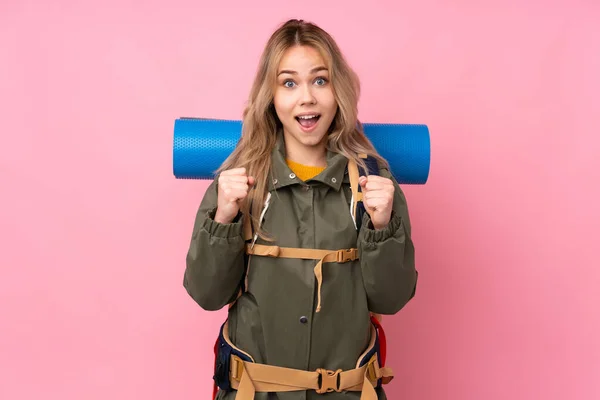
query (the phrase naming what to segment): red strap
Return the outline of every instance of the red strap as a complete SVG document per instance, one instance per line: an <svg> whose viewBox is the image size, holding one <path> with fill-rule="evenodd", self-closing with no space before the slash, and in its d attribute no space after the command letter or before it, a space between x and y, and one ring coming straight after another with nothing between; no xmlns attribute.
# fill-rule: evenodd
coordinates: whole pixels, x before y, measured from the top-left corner
<svg viewBox="0 0 600 400"><path fill-rule="evenodd" d="M375 316L371 316L371 320L375 326L378 332L380 345L380 352L381 358L380 363L380 367L384 367L385 366L386 356L386 340L385 333L382 326Z"/></svg>
<svg viewBox="0 0 600 400"><path fill-rule="evenodd" d="M217 364L216 363L218 350L218 341L219 343L218 337L217 339L214 346L215 362L213 365ZM218 391L218 387L217 386L216 381L214 381L213 392L212 398L213 400L216 399L216 395Z"/></svg>

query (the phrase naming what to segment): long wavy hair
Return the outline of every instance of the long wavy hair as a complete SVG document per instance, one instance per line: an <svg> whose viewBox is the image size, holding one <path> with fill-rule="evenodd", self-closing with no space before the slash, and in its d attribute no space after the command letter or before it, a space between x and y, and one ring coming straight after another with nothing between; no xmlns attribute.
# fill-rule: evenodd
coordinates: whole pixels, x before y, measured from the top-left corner
<svg viewBox="0 0 600 400"><path fill-rule="evenodd" d="M328 149L342 154L349 159L353 159L366 170L364 160L358 156L363 153L374 157L381 163L387 166L387 162L379 155L372 144L364 134L362 125L358 119L358 102L360 94L360 83L358 77L349 65L333 38L325 31L313 23L295 19L291 19L281 25L270 37L263 51L243 115L242 124L242 135L235 149L220 167L217 173L233 168L245 167L248 175L255 177L255 185L240 207L243 215L251 215L254 230L263 238L268 238L267 234L259 229L258 220L265 200L271 168L271 154L282 126L276 114L273 103L278 68L285 51L294 46L310 46L318 51L323 58L329 71L331 84L338 108L328 134Z"/></svg>

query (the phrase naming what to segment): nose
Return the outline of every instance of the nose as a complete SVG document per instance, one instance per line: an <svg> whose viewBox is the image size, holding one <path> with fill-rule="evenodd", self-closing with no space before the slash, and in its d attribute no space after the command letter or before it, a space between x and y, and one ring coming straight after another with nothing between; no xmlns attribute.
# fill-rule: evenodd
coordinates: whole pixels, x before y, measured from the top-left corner
<svg viewBox="0 0 600 400"><path fill-rule="evenodd" d="M312 90L313 90L311 86L312 85L304 85L300 95L300 103L301 105L308 104L314 104L316 103L316 99Z"/></svg>

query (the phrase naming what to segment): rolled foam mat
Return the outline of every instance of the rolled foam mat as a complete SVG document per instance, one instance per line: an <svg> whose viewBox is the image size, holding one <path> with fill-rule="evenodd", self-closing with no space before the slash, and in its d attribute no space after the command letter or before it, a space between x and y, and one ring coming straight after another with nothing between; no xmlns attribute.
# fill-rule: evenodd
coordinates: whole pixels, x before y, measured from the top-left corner
<svg viewBox="0 0 600 400"><path fill-rule="evenodd" d="M213 179L215 172L234 149L238 142L241 135L242 124L240 120L205 119L201 118L180 118L175 120L173 148L173 173L177 179ZM385 158L390 165L391 172L400 184L425 184L428 178L430 166L430 139L428 126L418 124L399 124L363 123L364 132L381 156Z"/></svg>

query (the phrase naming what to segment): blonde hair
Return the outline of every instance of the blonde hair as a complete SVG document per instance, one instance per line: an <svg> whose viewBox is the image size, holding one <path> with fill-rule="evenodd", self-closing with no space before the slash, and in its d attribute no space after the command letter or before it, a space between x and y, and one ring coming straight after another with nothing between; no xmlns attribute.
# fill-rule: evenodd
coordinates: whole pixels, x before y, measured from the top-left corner
<svg viewBox="0 0 600 400"><path fill-rule="evenodd" d="M245 167L248 175L256 178L255 186L241 206L241 212L245 215L251 214L254 228L261 238L266 238L266 234L258 229L258 221L266 195L271 165L271 153L276 144L278 133L282 126L276 114L273 102L277 71L280 62L286 50L294 46L311 46L321 54L329 71L331 83L338 108L328 134L328 149L354 160L366 170L364 161L358 155L365 154L375 157L382 165L387 166L387 162L380 156L363 132L362 124L358 120L358 101L360 94L360 83L356 74L348 64L333 38L326 32L315 24L301 20L293 19L281 25L270 37L261 56L258 67L243 116L241 137L235 149L219 168L218 173L231 168Z"/></svg>

